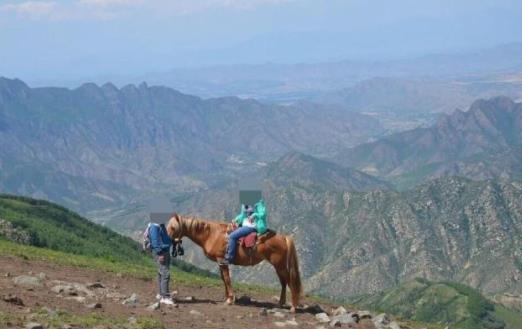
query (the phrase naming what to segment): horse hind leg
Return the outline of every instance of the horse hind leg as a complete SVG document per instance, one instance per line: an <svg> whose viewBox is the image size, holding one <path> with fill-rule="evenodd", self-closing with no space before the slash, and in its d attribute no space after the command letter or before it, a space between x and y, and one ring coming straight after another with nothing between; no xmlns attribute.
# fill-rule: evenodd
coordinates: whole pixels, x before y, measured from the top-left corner
<svg viewBox="0 0 522 329"><path fill-rule="evenodd" d="M277 274L279 278L279 280L281 284L281 290L279 302L280 307L283 307L286 303L286 294L288 279L288 273L284 270L278 270L276 269Z"/></svg>

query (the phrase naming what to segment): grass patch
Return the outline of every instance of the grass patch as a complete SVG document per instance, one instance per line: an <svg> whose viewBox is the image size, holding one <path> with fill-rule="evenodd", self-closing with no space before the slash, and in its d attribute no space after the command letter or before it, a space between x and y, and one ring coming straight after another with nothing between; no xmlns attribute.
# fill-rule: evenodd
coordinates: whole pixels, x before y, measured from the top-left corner
<svg viewBox="0 0 522 329"><path fill-rule="evenodd" d="M505 324L505 329L517 329L522 328L522 314L516 311L512 310L509 309L501 305L495 305L495 313L497 317L503 320Z"/></svg>

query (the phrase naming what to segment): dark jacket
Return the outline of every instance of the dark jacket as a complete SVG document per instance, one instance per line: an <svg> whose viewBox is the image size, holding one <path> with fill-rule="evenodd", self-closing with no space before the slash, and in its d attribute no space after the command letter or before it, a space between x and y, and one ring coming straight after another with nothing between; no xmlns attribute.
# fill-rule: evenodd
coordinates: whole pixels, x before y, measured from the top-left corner
<svg viewBox="0 0 522 329"><path fill-rule="evenodd" d="M158 255L164 252L169 252L172 242L166 231L165 224L155 225L151 225L149 231L151 247L153 254Z"/></svg>

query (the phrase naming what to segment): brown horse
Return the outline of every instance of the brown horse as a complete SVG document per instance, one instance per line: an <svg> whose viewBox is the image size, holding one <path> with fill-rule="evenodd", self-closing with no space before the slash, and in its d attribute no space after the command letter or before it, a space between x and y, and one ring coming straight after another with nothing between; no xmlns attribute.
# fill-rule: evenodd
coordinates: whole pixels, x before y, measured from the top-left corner
<svg viewBox="0 0 522 329"><path fill-rule="evenodd" d="M242 246L238 248L233 264L244 266L252 266L266 260L274 266L281 284L280 305L283 306L286 302L286 286L289 285L292 295L292 304L291 311L295 312L296 307L298 306L302 288L296 250L292 237L269 232L258 237L257 245L252 250L247 250ZM186 236L202 248L206 257L213 261L221 261L224 257L228 241L227 234L230 225L223 223L202 220L190 217L183 217L177 214L173 214L167 226L168 235L173 239L180 239ZM231 304L235 301L228 266L220 266L221 277L225 285L226 303Z"/></svg>

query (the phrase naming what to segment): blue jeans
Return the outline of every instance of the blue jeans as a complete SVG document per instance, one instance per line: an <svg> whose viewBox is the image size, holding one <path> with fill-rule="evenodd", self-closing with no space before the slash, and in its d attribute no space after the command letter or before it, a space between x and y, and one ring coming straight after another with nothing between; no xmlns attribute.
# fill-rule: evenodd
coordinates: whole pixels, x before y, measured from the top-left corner
<svg viewBox="0 0 522 329"><path fill-rule="evenodd" d="M233 261L235 257L237 246L237 242L239 238L244 237L250 234L251 233L256 231L256 229L252 227L241 227L229 234L228 247L228 252L225 258L230 262L234 262Z"/></svg>

